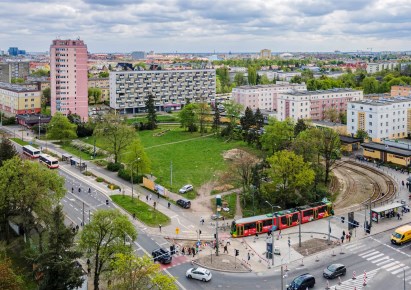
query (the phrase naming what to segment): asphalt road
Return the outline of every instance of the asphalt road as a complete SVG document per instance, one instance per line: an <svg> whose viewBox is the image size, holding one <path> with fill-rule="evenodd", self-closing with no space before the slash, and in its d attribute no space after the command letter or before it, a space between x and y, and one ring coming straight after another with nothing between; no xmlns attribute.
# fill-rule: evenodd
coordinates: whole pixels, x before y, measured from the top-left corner
<svg viewBox="0 0 411 290"><path fill-rule="evenodd" d="M307 261L304 266L290 267L290 271L284 274L284 285L288 284L297 276L304 273L310 273L316 278L316 284L313 289L324 289L329 285L331 289L352 289L362 289L364 281L364 270L367 277L366 281L367 285L364 289L389 289L394 290L411 289L411 244L407 244L402 246L394 246L389 242L390 232L385 232L351 244L346 244L343 248L344 254L340 254L340 250L335 250L335 257L331 253L325 254L321 254L318 262L312 261L307 263ZM187 289L281 289L281 274L278 266L274 271L263 273L257 273L235 274L212 271L213 277L210 282L203 282L194 280L184 279L186 270L192 266L188 264L183 264L167 270L176 277L180 277L179 282ZM339 279L330 280L328 285L326 279L322 277L323 269L330 264L338 262L344 264L347 268L347 275L341 278L342 285L338 285ZM356 273L356 280L352 279L354 270ZM405 289L404 286L404 270L405 272Z"/></svg>

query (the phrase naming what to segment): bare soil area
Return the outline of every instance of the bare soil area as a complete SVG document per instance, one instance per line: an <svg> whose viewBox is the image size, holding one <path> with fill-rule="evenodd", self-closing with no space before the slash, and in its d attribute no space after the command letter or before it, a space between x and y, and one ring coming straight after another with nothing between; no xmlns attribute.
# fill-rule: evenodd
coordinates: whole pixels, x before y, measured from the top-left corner
<svg viewBox="0 0 411 290"><path fill-rule="evenodd" d="M328 240L326 239L312 238L314 239L307 240L302 242L302 246L300 248L297 243L297 245L292 245L293 249L297 251L300 254L304 256L309 256L319 252L327 249L336 247L338 244L334 242L332 242L329 246L328 244Z"/></svg>
<svg viewBox="0 0 411 290"><path fill-rule="evenodd" d="M244 272L249 271L249 269L241 264L241 260L237 259L233 256L226 254L219 254L219 256L217 256L213 252L212 256L211 253L209 255L198 258L195 262L196 263L203 267L221 270L236 272Z"/></svg>

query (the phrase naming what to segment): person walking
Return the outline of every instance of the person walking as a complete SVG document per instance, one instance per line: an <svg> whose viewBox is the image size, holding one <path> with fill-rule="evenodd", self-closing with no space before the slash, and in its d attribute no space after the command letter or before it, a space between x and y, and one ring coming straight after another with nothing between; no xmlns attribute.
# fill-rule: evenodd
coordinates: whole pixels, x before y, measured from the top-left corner
<svg viewBox="0 0 411 290"><path fill-rule="evenodd" d="M74 192L74 188L72 186L71 192L72 190L72 194Z"/></svg>
<svg viewBox="0 0 411 290"><path fill-rule="evenodd" d="M341 243L345 242L344 241L344 238L346 237L342 236L341 237Z"/></svg>
<svg viewBox="0 0 411 290"><path fill-rule="evenodd" d="M88 193L91 193L91 188L89 186Z"/></svg>
<svg viewBox="0 0 411 290"><path fill-rule="evenodd" d="M148 202L149 198L148 194L146 197L146 201Z"/></svg>
<svg viewBox="0 0 411 290"><path fill-rule="evenodd" d="M401 216L400 217L400 213L397 213L397 219L400 220Z"/></svg>
<svg viewBox="0 0 411 290"><path fill-rule="evenodd" d="M185 247L183 247L182 250L182 255L185 255Z"/></svg>
<svg viewBox="0 0 411 290"><path fill-rule="evenodd" d="M345 236L346 236L345 230L343 230L342 235Z"/></svg>
<svg viewBox="0 0 411 290"><path fill-rule="evenodd" d="M250 253L249 251L248 253L248 260L249 262L251 258Z"/></svg>
<svg viewBox="0 0 411 290"><path fill-rule="evenodd" d="M162 227L162 226L163 225L159 224L159 229L161 233Z"/></svg>
<svg viewBox="0 0 411 290"><path fill-rule="evenodd" d="M188 247L188 255L191 255L191 249L192 248Z"/></svg>
<svg viewBox="0 0 411 290"><path fill-rule="evenodd" d="M222 253L227 253L228 255L227 243L224 247L224 252Z"/></svg>
<svg viewBox="0 0 411 290"><path fill-rule="evenodd" d="M168 209L170 209L171 204L172 203L168 202Z"/></svg>
<svg viewBox="0 0 411 290"><path fill-rule="evenodd" d="M194 247L192 247L191 250L193 257L195 257L196 252Z"/></svg>
<svg viewBox="0 0 411 290"><path fill-rule="evenodd" d="M79 186L78 192L80 193L81 192L81 188Z"/></svg>

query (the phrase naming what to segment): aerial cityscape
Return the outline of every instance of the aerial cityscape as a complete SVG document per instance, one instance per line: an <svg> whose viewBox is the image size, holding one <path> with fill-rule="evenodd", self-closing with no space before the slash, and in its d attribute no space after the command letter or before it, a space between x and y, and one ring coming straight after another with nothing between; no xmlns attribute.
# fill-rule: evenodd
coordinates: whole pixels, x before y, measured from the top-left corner
<svg viewBox="0 0 411 290"><path fill-rule="evenodd" d="M409 203L411 195L411 92L410 5L404 1L301 1L179 1L79 0L68 2L53 1L0 1L0 124L0 290L121 289L185 290L198 289L271 289L275 290L348 289L411 289L411 217Z"/></svg>

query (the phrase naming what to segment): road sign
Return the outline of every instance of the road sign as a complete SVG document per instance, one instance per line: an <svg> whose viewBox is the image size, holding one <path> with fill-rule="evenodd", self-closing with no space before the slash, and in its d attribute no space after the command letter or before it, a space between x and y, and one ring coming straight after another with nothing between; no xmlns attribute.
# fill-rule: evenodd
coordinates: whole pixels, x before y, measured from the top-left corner
<svg viewBox="0 0 411 290"><path fill-rule="evenodd" d="M176 234L179 234L180 229L177 227L175 230Z"/></svg>

